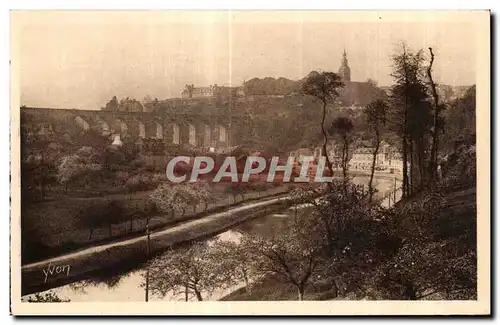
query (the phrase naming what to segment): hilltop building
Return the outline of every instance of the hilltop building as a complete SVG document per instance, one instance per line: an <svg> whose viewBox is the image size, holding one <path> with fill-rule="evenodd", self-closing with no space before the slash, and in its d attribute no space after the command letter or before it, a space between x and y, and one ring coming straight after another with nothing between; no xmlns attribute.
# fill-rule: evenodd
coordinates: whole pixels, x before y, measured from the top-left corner
<svg viewBox="0 0 500 325"><path fill-rule="evenodd" d="M375 99L383 98L387 97L387 93L380 88L378 88L374 82L367 81L363 82L352 81L351 76L351 68L349 67L346 50L344 50L342 57L341 64L339 68L338 73L345 85L340 94L339 101L343 107L359 108L367 105Z"/></svg>
<svg viewBox="0 0 500 325"><path fill-rule="evenodd" d="M227 98L244 96L244 91L242 87L238 87L218 86L217 84L211 85L207 87L195 87L194 84L186 85L184 89L181 92L181 99L204 98L215 98L220 99Z"/></svg>
<svg viewBox="0 0 500 325"><path fill-rule="evenodd" d="M340 68L338 73L344 82L347 83L351 81L351 71L349 66L348 65L347 54L345 50L344 50Z"/></svg>

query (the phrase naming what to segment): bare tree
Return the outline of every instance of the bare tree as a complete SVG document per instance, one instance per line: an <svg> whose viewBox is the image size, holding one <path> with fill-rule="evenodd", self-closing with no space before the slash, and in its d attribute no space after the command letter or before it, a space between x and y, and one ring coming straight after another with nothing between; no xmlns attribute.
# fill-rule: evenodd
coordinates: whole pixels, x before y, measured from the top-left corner
<svg viewBox="0 0 500 325"><path fill-rule="evenodd" d="M431 47L429 47L430 59L430 63L427 69L427 75L429 80L433 101L434 111L432 131L432 140L430 157L429 164L429 175L430 181L434 183L436 181L437 173L437 167L438 163L437 160L439 143L439 139L438 134L442 126L440 122L441 119L440 114L444 107L439 104L439 98L434 81L432 75L432 69L434 61L434 54Z"/></svg>

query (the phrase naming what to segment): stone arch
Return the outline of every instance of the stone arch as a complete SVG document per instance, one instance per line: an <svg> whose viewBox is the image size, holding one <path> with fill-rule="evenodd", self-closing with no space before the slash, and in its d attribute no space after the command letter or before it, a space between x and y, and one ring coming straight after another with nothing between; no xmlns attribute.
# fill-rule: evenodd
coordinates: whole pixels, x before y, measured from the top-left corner
<svg viewBox="0 0 500 325"><path fill-rule="evenodd" d="M211 145L212 138L211 131L212 131L210 126L206 124L204 124L204 128L203 145L205 147L210 147Z"/></svg>
<svg viewBox="0 0 500 325"><path fill-rule="evenodd" d="M190 145L195 146L196 146L196 130L195 126L190 123L188 124L189 134L189 140L188 140Z"/></svg>
<svg viewBox="0 0 500 325"><path fill-rule="evenodd" d="M173 122L172 127L173 136L172 143L175 144L180 144L180 128L178 124L174 123Z"/></svg>
<svg viewBox="0 0 500 325"><path fill-rule="evenodd" d="M77 125L77 126L86 131L90 129L90 127L89 123L82 118L83 117L78 116L76 118L75 116L75 121Z"/></svg>
<svg viewBox="0 0 500 325"><path fill-rule="evenodd" d="M218 125L218 128L219 142L223 143L227 143L227 129L223 126L222 125Z"/></svg>
<svg viewBox="0 0 500 325"><path fill-rule="evenodd" d="M158 121L156 121L156 139L163 139L163 125Z"/></svg>
<svg viewBox="0 0 500 325"><path fill-rule="evenodd" d="M97 120L98 125L101 130L103 134L109 134L111 133L110 128L107 122L105 121L100 117L98 117Z"/></svg>
<svg viewBox="0 0 500 325"><path fill-rule="evenodd" d="M138 137L142 139L146 138L146 129L145 125L142 121L138 120Z"/></svg>
<svg viewBox="0 0 500 325"><path fill-rule="evenodd" d="M116 127L115 133L119 134L123 136L125 136L126 135L128 131L128 127L126 123L121 119L116 119L116 123L117 129Z"/></svg>

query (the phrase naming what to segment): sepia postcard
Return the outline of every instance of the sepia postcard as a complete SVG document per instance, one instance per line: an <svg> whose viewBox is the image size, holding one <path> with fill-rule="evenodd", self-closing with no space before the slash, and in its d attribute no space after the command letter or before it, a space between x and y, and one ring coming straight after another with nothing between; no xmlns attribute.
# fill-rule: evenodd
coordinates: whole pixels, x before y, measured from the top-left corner
<svg viewBox="0 0 500 325"><path fill-rule="evenodd" d="M491 315L490 266L490 11L39 11L11 11L11 315Z"/></svg>

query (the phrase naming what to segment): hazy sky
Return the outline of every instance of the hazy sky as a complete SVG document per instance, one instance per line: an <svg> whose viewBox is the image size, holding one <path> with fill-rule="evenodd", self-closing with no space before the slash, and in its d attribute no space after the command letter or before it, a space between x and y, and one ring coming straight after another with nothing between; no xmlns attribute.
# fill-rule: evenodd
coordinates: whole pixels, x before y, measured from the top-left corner
<svg viewBox="0 0 500 325"><path fill-rule="evenodd" d="M436 55L435 74L438 82L454 85L466 85L475 83L476 63L475 25L468 20L418 19L408 20L410 16L371 13L369 18L355 19L353 15L342 16L324 13L319 17L310 12L265 13L261 12L234 13L222 12L187 13L155 12L90 13L80 12L38 13L34 12L20 19L13 41L18 52L20 75L21 104L42 107L99 109L114 95L142 100L147 95L160 98L177 97L186 83L198 86L239 84L254 77L284 77L294 79L300 79L312 70L338 71L343 50L347 51L353 81L364 81L368 78L374 79L381 85L391 85L391 55L400 41L405 40L412 49L433 47Z"/></svg>

